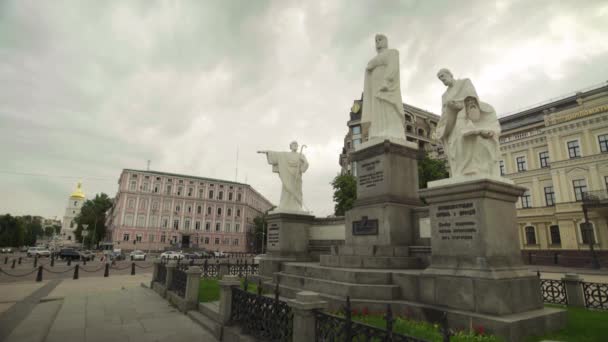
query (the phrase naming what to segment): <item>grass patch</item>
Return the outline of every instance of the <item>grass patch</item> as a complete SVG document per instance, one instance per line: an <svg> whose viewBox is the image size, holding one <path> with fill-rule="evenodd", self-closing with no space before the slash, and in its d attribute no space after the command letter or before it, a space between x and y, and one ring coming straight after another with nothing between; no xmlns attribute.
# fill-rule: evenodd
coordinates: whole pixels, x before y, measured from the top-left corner
<svg viewBox="0 0 608 342"><path fill-rule="evenodd" d="M608 311L597 311L574 307L567 307L568 317L567 327L559 331L541 336L536 336L526 339L527 342L533 342L545 340L571 341L582 342L600 342L607 341L608 331ZM565 308L565 307L554 305L547 305L547 307Z"/></svg>
<svg viewBox="0 0 608 342"><path fill-rule="evenodd" d="M212 278L201 278L199 285L199 297L198 295L199 302L207 302L218 301L220 296L220 290L219 286L218 279ZM257 289L258 287L256 283L250 282L248 284L248 292L257 293ZM244 277L241 281L241 288L244 289Z"/></svg>

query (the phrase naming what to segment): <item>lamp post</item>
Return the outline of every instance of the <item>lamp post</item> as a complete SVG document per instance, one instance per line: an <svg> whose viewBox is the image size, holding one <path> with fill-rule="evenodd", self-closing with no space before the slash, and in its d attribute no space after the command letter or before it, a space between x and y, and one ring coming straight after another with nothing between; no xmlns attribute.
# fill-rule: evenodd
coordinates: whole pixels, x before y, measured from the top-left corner
<svg viewBox="0 0 608 342"><path fill-rule="evenodd" d="M588 217L588 210L584 201L582 205L585 223L584 221L584 233L589 243L590 251L592 259L592 268L597 269L601 268L598 260L597 255L594 249L595 235L593 233L593 229Z"/></svg>
<svg viewBox="0 0 608 342"><path fill-rule="evenodd" d="M83 224L83 229L81 233L82 239L81 248L84 249L84 243L86 236L87 238L89 233L88 229L89 225L87 224Z"/></svg>

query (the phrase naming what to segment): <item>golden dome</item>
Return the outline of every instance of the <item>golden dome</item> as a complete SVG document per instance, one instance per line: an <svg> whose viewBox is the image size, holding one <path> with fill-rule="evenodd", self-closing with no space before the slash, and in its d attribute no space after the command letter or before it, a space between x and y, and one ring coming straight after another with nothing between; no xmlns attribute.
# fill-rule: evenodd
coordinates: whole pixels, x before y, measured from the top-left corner
<svg viewBox="0 0 608 342"><path fill-rule="evenodd" d="M70 198L83 199L85 199L85 195L81 187L81 182L78 182L77 184L77 188L74 190L70 196Z"/></svg>

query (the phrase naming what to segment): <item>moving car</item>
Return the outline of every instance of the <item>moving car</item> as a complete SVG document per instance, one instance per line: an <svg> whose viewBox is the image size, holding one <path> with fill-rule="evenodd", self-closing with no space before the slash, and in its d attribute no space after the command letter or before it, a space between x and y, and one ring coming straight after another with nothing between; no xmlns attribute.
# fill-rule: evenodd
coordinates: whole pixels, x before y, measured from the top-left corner
<svg viewBox="0 0 608 342"><path fill-rule="evenodd" d="M30 257L38 256L39 257L50 257L51 253L47 248L43 247L30 247L27 251L27 256Z"/></svg>
<svg viewBox="0 0 608 342"><path fill-rule="evenodd" d="M184 255L180 252L172 251L168 251L161 254L160 257L161 260L180 260L184 258Z"/></svg>
<svg viewBox="0 0 608 342"><path fill-rule="evenodd" d="M81 258L81 254L76 250L72 248L63 248L65 249L61 249L58 255L58 257L62 260L78 260Z"/></svg>
<svg viewBox="0 0 608 342"><path fill-rule="evenodd" d="M3 247L1 250L2 253L12 253L13 251L14 250L10 247Z"/></svg>
<svg viewBox="0 0 608 342"><path fill-rule="evenodd" d="M146 260L146 253L140 250L136 250L130 253L130 259L133 260Z"/></svg>
<svg viewBox="0 0 608 342"><path fill-rule="evenodd" d="M79 251L81 261L82 260L90 261L94 260L95 256L95 254L89 250Z"/></svg>

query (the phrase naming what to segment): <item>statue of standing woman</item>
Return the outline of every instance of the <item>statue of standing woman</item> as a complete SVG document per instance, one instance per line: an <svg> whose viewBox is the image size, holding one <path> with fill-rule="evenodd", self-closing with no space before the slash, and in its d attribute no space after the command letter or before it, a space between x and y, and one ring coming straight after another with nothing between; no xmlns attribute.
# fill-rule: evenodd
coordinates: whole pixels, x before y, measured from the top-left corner
<svg viewBox="0 0 608 342"><path fill-rule="evenodd" d="M489 104L480 101L472 82L468 79L462 79L456 80L448 69L441 69L436 76L448 87L442 96L442 115L435 132L436 138L440 140L447 156L450 169L450 178L467 177L491 178L500 176L498 166L500 125L494 110Z"/></svg>
<svg viewBox="0 0 608 342"><path fill-rule="evenodd" d="M387 37L379 33L375 38L375 42L377 55L368 62L365 73L364 85L362 122L370 122L369 135L368 139L388 139L393 138L404 141L405 140L404 117L404 112L401 94L400 83L399 60L399 52L395 49L389 49Z"/></svg>
<svg viewBox="0 0 608 342"><path fill-rule="evenodd" d="M272 167L272 171L279 174L282 184L282 189L279 206L272 212L303 212L302 174L308 169L309 165L306 158L302 153L302 149L298 153L298 143L294 140L290 145L290 152L258 151L258 153L266 154L268 162Z"/></svg>

